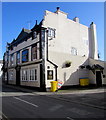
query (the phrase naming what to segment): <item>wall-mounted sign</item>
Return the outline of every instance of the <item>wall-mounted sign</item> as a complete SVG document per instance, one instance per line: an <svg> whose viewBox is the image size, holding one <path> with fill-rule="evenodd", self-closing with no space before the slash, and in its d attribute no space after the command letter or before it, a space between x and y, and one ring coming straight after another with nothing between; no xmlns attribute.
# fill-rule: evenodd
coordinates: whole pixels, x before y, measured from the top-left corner
<svg viewBox="0 0 106 120"><path fill-rule="evenodd" d="M53 80L53 70L47 70L47 79L49 80Z"/></svg>

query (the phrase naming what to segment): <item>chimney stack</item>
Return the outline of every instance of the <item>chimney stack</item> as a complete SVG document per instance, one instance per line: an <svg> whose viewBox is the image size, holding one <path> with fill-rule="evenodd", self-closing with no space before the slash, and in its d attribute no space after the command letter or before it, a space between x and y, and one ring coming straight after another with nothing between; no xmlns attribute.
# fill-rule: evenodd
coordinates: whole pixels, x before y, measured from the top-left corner
<svg viewBox="0 0 106 120"><path fill-rule="evenodd" d="M37 24L37 19L36 21L36 26Z"/></svg>
<svg viewBox="0 0 106 120"><path fill-rule="evenodd" d="M55 8L57 9L55 13L58 13L60 11L60 7Z"/></svg>
<svg viewBox="0 0 106 120"><path fill-rule="evenodd" d="M79 23L79 18L77 17L76 16L73 20L78 23Z"/></svg>
<svg viewBox="0 0 106 120"><path fill-rule="evenodd" d="M61 10L60 9L60 7L57 7L57 11Z"/></svg>

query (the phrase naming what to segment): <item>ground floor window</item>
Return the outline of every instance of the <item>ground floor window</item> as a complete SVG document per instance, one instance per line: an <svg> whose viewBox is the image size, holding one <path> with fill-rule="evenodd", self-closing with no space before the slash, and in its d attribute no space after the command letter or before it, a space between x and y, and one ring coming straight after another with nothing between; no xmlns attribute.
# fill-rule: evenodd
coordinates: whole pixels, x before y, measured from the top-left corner
<svg viewBox="0 0 106 120"><path fill-rule="evenodd" d="M30 69L30 81L34 81L37 80L37 70L35 69Z"/></svg>
<svg viewBox="0 0 106 120"><path fill-rule="evenodd" d="M12 69L10 72L9 70L9 80L13 80L13 76L14 74Z"/></svg>
<svg viewBox="0 0 106 120"><path fill-rule="evenodd" d="M7 81L7 71L5 74L5 81Z"/></svg>
<svg viewBox="0 0 106 120"><path fill-rule="evenodd" d="M27 81L28 79L28 70L26 69L22 70L21 71L21 80L23 81Z"/></svg>
<svg viewBox="0 0 106 120"><path fill-rule="evenodd" d="M37 79L37 69L33 68L29 69L22 69L21 72L21 81L36 81Z"/></svg>

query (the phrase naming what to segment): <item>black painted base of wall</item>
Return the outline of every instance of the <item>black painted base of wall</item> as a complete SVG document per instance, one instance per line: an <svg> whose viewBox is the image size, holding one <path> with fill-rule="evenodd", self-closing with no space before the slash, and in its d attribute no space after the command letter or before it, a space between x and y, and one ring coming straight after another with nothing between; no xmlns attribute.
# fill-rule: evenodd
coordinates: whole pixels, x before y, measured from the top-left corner
<svg viewBox="0 0 106 120"><path fill-rule="evenodd" d="M15 88L15 87L18 88L19 87L20 88L24 88L30 90L36 91L40 91L40 88L38 87L29 86L19 85L11 84L7 83L9 84L5 84L8 85Z"/></svg>
<svg viewBox="0 0 106 120"><path fill-rule="evenodd" d="M98 86L95 84L91 84L87 86L74 85L68 86L63 86L58 90L62 90L75 89L93 89L97 88L106 87L106 85Z"/></svg>

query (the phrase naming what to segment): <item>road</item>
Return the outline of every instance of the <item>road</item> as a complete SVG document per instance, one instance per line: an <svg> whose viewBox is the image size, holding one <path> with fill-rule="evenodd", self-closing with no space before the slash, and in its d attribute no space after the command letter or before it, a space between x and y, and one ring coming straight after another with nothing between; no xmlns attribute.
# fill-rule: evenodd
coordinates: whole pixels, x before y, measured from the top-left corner
<svg viewBox="0 0 106 120"><path fill-rule="evenodd" d="M22 119L29 120L31 119L36 120L44 119L44 118L48 120L54 118L52 119L56 118L62 120L84 120L99 120L104 119L104 114L105 110L104 110L102 105L95 107L96 105L93 106L92 99L90 100L89 104L86 104L87 99L89 99L91 95L89 93L89 98L85 97L83 97L84 95L79 94L74 95L70 94L70 95L56 95L54 94L50 95L40 94L39 92L35 93L27 92L23 92L19 90L13 89L15 88L10 88L5 86L4 88L3 86L2 103L2 109L3 119L6 120L15 120ZM96 103L98 99L101 95L103 95L103 93L97 94L96 93L92 95L96 99ZM70 100L68 100L67 101L66 96L67 96L68 99L70 98ZM85 104L82 104L82 100L83 102ZM98 105L100 102L99 100L99 102ZM103 102L102 100L101 103Z"/></svg>

